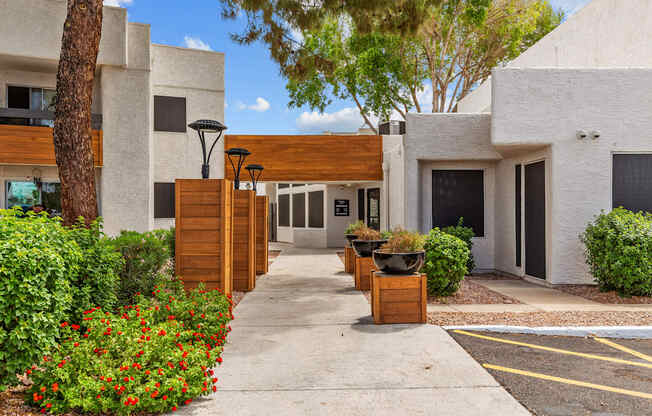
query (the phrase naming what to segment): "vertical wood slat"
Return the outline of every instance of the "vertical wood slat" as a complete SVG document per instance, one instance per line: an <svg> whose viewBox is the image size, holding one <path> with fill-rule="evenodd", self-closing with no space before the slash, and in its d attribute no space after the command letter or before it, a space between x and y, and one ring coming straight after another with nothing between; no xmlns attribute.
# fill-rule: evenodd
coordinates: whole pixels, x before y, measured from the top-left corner
<svg viewBox="0 0 652 416"><path fill-rule="evenodd" d="M375 266L371 257L362 257L356 256L355 261L355 289L360 290L366 291L371 290L371 277L372 271L376 270Z"/></svg>
<svg viewBox="0 0 652 416"><path fill-rule="evenodd" d="M415 274L407 276L391 275L375 271L372 275L372 289L371 293L372 315L376 324L409 323L427 323L427 279L425 274Z"/></svg>
<svg viewBox="0 0 652 416"><path fill-rule="evenodd" d="M345 246L345 272L351 274L355 272L355 259L356 257L354 249L351 247L347 246L346 248Z"/></svg>
<svg viewBox="0 0 652 416"><path fill-rule="evenodd" d="M269 227L269 196L256 196L255 209L255 214L256 222L255 226L256 240L255 242L256 250L255 260L256 264L256 274L260 275L268 273L269 266L268 253Z"/></svg>
<svg viewBox="0 0 652 416"><path fill-rule="evenodd" d="M233 186L231 181L222 179L177 179L175 183L176 259L176 273L183 281L187 290L196 287L200 282L204 282L207 288L218 288L226 294L231 294L233 288L232 273L233 232L231 228L233 208Z"/></svg>
<svg viewBox="0 0 652 416"><path fill-rule="evenodd" d="M256 270L256 265L255 258L256 254L255 231L255 203L255 191L251 190L234 190L234 197L233 220L233 289L237 291L250 291L255 288Z"/></svg>

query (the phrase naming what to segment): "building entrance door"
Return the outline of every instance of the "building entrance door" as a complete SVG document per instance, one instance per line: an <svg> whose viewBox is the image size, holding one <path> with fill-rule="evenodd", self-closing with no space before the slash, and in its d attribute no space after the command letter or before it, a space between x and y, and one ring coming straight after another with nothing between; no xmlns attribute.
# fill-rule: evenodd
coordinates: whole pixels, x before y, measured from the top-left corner
<svg viewBox="0 0 652 416"><path fill-rule="evenodd" d="M380 230L380 188L372 188L367 190L367 223L368 227L376 230Z"/></svg>

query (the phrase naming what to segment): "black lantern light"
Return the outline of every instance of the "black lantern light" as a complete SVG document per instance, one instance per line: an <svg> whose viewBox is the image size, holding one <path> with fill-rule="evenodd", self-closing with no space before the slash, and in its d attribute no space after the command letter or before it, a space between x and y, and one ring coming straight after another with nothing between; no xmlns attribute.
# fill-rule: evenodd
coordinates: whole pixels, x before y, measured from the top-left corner
<svg viewBox="0 0 652 416"><path fill-rule="evenodd" d="M255 192L257 189L257 184L259 181L261 176L264 169L265 168L261 165L257 164L250 164L246 166L246 169L249 173L251 178L252 186Z"/></svg>
<svg viewBox="0 0 652 416"><path fill-rule="evenodd" d="M198 120L188 125L190 128L197 131L199 136L202 149L203 160L202 169L202 179L208 179L210 169L209 164L212 152L216 144L222 135L223 131L227 129L227 127L218 121L212 120ZM212 144L208 152L206 150L206 143L205 134L207 133L218 133L217 137Z"/></svg>
<svg viewBox="0 0 652 416"><path fill-rule="evenodd" d="M239 190L240 180L240 175L241 169L247 157L251 154L248 150L241 148L231 148L225 152L227 155L232 166L234 173L234 188ZM236 157L238 158L237 162L233 162Z"/></svg>

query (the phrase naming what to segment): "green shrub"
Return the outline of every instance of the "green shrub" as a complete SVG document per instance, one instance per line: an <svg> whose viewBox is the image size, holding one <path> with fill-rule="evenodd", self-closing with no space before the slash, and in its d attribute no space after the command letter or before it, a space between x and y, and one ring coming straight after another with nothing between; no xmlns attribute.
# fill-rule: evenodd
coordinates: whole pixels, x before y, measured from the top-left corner
<svg viewBox="0 0 652 416"><path fill-rule="evenodd" d="M96 308L83 312L86 329L62 322L64 341L33 370L31 376L34 384L29 388L27 402L48 412L59 413L74 411L122 415L172 411L196 398L216 390L217 379L210 368L222 362L221 351L230 328L232 301L218 291L206 291L201 287L188 293L177 287L173 289L156 289L153 298L137 297L137 305L126 306L121 313L112 313Z"/></svg>
<svg viewBox="0 0 652 416"><path fill-rule="evenodd" d="M586 260L593 276L602 290L607 291L614 290L624 296L652 296L652 213L634 213L622 208L618 208L607 214L603 212L597 216L593 223L589 223L585 231L580 237L585 246Z"/></svg>
<svg viewBox="0 0 652 416"><path fill-rule="evenodd" d="M120 254L115 251L109 241L102 232L102 222L101 218L91 223L87 229L82 220L69 231L83 253L80 263L80 269L77 275L70 275L71 283L75 288L73 305L69 321L79 323L75 318L81 316L81 312L95 306L99 306L106 310L112 310L117 304L117 292L120 277L118 273L123 268L123 260Z"/></svg>
<svg viewBox="0 0 652 416"><path fill-rule="evenodd" d="M30 213L23 217L22 210L1 210L0 215L0 391L3 386L16 384L18 380L15 375L34 363L48 350L56 344L59 333L58 324L70 310L74 294L71 289L70 276L76 276L83 253L58 220L50 219L45 214L41 215Z"/></svg>
<svg viewBox="0 0 652 416"><path fill-rule="evenodd" d="M465 227L463 221L463 217L460 217L457 225L443 228L442 231L447 234L454 236L462 240L466 244L469 251L469 259L467 265L467 270L470 274L475 268L474 258L472 252L473 243L472 240L475 236L473 229L470 227Z"/></svg>
<svg viewBox="0 0 652 416"><path fill-rule="evenodd" d="M425 252L425 262L420 272L427 274L427 284L429 294L433 296L449 296L455 293L458 289L467 271L467 266L469 258L469 250L467 246L461 239L443 232L438 228L433 228L426 238L424 246Z"/></svg>
<svg viewBox="0 0 652 416"><path fill-rule="evenodd" d="M345 230L345 234L353 234L360 229L366 226L363 221L359 220L357 221L349 224Z"/></svg>
<svg viewBox="0 0 652 416"><path fill-rule="evenodd" d="M121 306L133 303L135 294L147 294L152 292L155 286L162 284L170 278L163 273L170 262L170 243L167 231L159 230L149 232L141 233L133 231L121 231L120 235L112 239L111 243L115 250L121 254L123 259L123 266L119 273L120 277L118 292L118 301Z"/></svg>

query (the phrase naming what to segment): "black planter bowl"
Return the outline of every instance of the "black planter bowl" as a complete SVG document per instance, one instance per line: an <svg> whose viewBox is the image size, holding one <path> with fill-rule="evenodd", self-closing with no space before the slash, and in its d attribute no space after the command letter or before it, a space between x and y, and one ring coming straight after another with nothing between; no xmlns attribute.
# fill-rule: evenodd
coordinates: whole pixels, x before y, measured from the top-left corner
<svg viewBox="0 0 652 416"><path fill-rule="evenodd" d="M377 249L373 251L373 260L375 265L378 270L384 273L398 275L410 275L416 273L423 266L425 255L425 251L402 253L388 253Z"/></svg>
<svg viewBox="0 0 652 416"><path fill-rule="evenodd" d="M357 255L361 257L372 257L373 252L378 249L388 241L386 239L382 240L361 240L357 239L352 241L352 245Z"/></svg>
<svg viewBox="0 0 652 416"><path fill-rule="evenodd" d="M345 237L349 245L349 247L352 247L352 241L356 240L358 238L356 234L345 234Z"/></svg>

